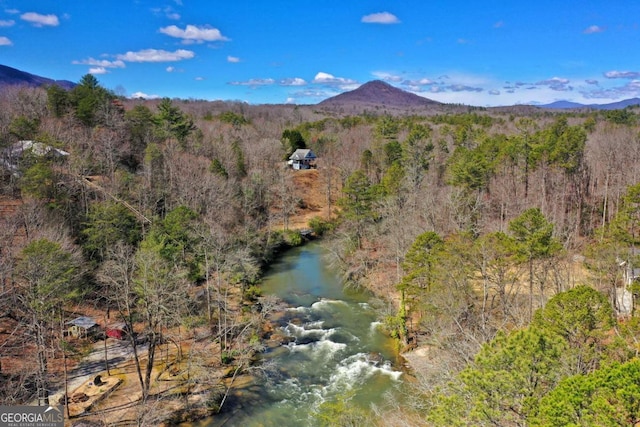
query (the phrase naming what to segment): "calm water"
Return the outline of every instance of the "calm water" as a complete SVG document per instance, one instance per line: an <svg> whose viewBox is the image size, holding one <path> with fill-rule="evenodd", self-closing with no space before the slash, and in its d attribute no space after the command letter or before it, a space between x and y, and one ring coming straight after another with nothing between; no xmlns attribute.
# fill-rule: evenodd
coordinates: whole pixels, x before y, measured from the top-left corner
<svg viewBox="0 0 640 427"><path fill-rule="evenodd" d="M290 305L278 332L295 340L267 351L262 357L262 362L270 366L268 376L252 386L234 393L225 406L225 412L198 425L203 426L313 426L318 424L314 416L320 404L355 393L349 404L368 408L373 403L381 403L385 392L393 390L401 384L401 374L394 366L397 355L393 349L393 342L379 331L375 314L369 305L367 296L360 293L344 292L340 282L325 264L320 246L311 244L288 253L274 266L262 285L263 293L277 295Z"/></svg>

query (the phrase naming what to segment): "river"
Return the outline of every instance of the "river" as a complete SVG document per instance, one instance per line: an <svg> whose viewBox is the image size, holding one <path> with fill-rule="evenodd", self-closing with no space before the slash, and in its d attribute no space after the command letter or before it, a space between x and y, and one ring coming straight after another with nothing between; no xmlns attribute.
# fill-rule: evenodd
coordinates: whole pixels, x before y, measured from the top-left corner
<svg viewBox="0 0 640 427"><path fill-rule="evenodd" d="M263 294L273 294L288 302L289 308L283 317L279 332L290 337L293 341L262 353L260 362L269 366L268 375L251 386L238 391L231 396L222 413L197 425L202 427L219 426L318 426L317 410L322 403L349 398L348 406L357 405L368 410L372 404L382 404L386 392L394 392L401 384L401 373L394 365L398 357L393 341L380 332L375 312L369 305L369 296L360 292L345 291L339 279L326 264L321 246L314 243L287 252L270 270L262 284Z"/></svg>

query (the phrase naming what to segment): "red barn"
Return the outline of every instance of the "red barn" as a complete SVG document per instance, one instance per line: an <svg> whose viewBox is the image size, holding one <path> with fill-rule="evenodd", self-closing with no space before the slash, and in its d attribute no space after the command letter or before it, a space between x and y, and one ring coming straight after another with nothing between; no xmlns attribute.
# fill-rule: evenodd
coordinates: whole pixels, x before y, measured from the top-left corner
<svg viewBox="0 0 640 427"><path fill-rule="evenodd" d="M125 330L125 326L122 322L117 324L113 324L106 327L106 336L112 338L120 340L124 339L126 334Z"/></svg>

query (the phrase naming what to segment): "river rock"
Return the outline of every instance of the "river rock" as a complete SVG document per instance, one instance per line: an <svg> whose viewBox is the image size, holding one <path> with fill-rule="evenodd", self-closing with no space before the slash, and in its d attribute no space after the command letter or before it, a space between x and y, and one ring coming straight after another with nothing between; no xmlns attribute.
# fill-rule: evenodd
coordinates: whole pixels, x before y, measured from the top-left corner
<svg viewBox="0 0 640 427"><path fill-rule="evenodd" d="M370 352L368 355L368 360L374 364L376 366L378 366L384 363L384 358L380 353L376 352Z"/></svg>
<svg viewBox="0 0 640 427"><path fill-rule="evenodd" d="M295 341L295 337L290 336L280 333L275 332L271 335L267 344L267 346L272 347L276 347L290 343Z"/></svg>

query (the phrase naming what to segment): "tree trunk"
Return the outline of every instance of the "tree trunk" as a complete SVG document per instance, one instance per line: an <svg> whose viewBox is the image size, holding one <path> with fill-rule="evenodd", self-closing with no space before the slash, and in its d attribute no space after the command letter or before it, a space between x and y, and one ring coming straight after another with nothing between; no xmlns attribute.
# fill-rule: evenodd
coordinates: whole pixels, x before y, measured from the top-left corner
<svg viewBox="0 0 640 427"><path fill-rule="evenodd" d="M38 366L37 388L38 400L38 405L49 405L49 392L48 388L49 384L46 352L46 348L44 326L36 319L34 313L34 323L36 331L37 358Z"/></svg>
<svg viewBox="0 0 640 427"><path fill-rule="evenodd" d="M607 172L605 179L604 188L604 193L602 220L601 225L602 229L604 229L606 222L607 215L608 199L609 179L610 175L608 169ZM600 241L602 241L604 237L604 233L601 233L600 237Z"/></svg>
<svg viewBox="0 0 640 427"><path fill-rule="evenodd" d="M148 352L147 363L145 371L144 383L143 394L143 402L146 402L149 395L151 382L151 376L154 364L156 344L158 339L157 334L154 330L151 330L150 336Z"/></svg>
<svg viewBox="0 0 640 427"><path fill-rule="evenodd" d="M66 351L63 349L62 354L63 352L63 357L64 379L64 401L67 417L70 420L69 398L68 378L67 361Z"/></svg>
<svg viewBox="0 0 640 427"><path fill-rule="evenodd" d="M104 320L105 335L104 338L104 357L105 369L108 375L110 376L110 370L108 356L107 344L107 340L108 338L106 334L107 326L107 319L105 315Z"/></svg>
<svg viewBox="0 0 640 427"><path fill-rule="evenodd" d="M530 296L529 301L529 319L532 320L533 318L533 303L534 295L533 297L534 283L533 262L533 258L529 258L529 292Z"/></svg>

